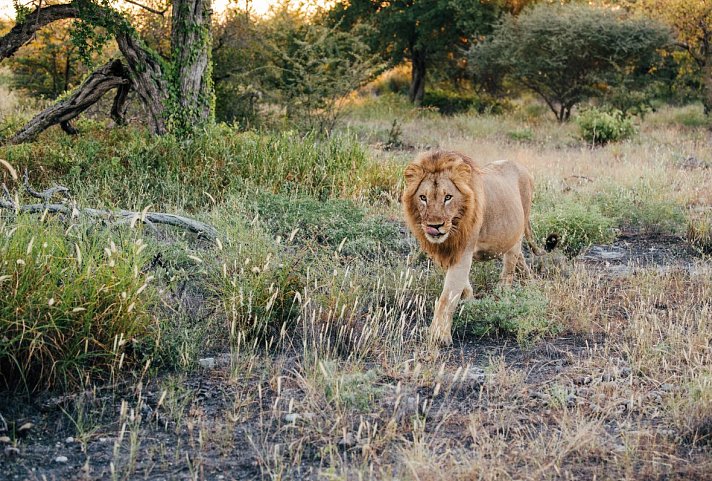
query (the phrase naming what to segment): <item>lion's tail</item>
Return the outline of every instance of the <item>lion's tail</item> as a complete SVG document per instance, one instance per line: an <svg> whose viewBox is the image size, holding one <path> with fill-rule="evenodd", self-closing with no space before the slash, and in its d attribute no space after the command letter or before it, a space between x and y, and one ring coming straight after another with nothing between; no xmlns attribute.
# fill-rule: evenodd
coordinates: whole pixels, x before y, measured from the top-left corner
<svg viewBox="0 0 712 481"><path fill-rule="evenodd" d="M543 250L537 246L534 237L530 220L528 218L525 228L525 237L528 245L530 249L534 255L541 256L545 254Z"/></svg>

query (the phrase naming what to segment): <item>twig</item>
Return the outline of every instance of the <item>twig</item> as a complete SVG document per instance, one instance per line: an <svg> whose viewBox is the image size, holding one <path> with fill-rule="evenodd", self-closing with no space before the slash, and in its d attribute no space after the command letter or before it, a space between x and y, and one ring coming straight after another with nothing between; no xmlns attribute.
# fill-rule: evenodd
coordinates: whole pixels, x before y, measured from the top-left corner
<svg viewBox="0 0 712 481"><path fill-rule="evenodd" d="M3 193L5 197L12 206L13 209L14 207L14 201L5 183L2 184Z"/></svg>
<svg viewBox="0 0 712 481"><path fill-rule="evenodd" d="M63 186L56 186L48 189L42 192L39 192L33 189L29 183L29 178L28 171L29 170L25 169L23 179L24 186L28 194L33 197L44 200L45 202L49 202L54 194L60 193L68 195L70 191L69 189Z"/></svg>
<svg viewBox="0 0 712 481"><path fill-rule="evenodd" d="M144 5L133 0L123 0L127 3L137 6L150 12L158 15L163 16L166 12L168 9L166 8L162 10L158 10L148 6Z"/></svg>

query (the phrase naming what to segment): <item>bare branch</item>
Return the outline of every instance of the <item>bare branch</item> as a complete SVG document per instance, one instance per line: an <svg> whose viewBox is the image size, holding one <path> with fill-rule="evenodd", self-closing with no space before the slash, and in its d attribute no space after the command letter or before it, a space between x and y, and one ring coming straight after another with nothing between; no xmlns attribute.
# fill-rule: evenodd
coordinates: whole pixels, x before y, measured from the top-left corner
<svg viewBox="0 0 712 481"><path fill-rule="evenodd" d="M71 96L46 109L37 115L8 140L8 143L17 144L32 140L43 131L54 124L63 124L63 129L69 133L74 132L73 128L68 122L76 117L100 99L104 94L110 90L124 86L130 86L131 81L127 71L120 60L113 60L91 74L75 91Z"/></svg>
<svg viewBox="0 0 712 481"><path fill-rule="evenodd" d="M22 46L31 40L37 31L45 26L58 20L69 18L76 18L79 14L79 10L76 5L72 2L68 4L53 5L45 7L39 7L28 15L26 21L16 24L7 34L0 38L0 60L11 56Z"/></svg>
<svg viewBox="0 0 712 481"><path fill-rule="evenodd" d="M144 5L132 0L123 0L128 3L139 7L145 10L158 15L162 16L167 12L168 8L166 8L162 10L158 10L148 6Z"/></svg>
<svg viewBox="0 0 712 481"><path fill-rule="evenodd" d="M23 180L24 186L28 194L33 197L41 199L48 203L54 195L59 193L69 195L69 189L63 186L57 186L49 188L42 192L39 192L32 188L29 182L29 178L28 171L29 170L25 169Z"/></svg>

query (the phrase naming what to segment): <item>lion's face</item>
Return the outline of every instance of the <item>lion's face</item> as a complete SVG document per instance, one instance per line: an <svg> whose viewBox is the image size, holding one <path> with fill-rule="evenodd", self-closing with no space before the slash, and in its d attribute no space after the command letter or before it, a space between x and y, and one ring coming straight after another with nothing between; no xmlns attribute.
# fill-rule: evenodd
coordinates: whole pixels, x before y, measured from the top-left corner
<svg viewBox="0 0 712 481"><path fill-rule="evenodd" d="M457 228L458 216L462 202L463 195L446 173L431 174L425 177L416 191L414 197L420 216L420 223L426 239L431 243L438 244L446 241L453 228Z"/></svg>

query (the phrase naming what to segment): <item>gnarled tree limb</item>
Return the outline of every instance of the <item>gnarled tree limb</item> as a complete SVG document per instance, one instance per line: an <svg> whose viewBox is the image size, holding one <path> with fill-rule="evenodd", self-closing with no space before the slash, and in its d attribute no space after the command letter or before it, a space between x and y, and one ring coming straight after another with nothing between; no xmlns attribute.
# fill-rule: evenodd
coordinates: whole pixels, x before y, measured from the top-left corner
<svg viewBox="0 0 712 481"><path fill-rule="evenodd" d="M17 24L4 36L0 38L0 60L11 56L21 47L32 39L37 31L47 25L58 20L69 18L76 18L79 14L79 10L74 2L67 4L53 5L36 9L26 16L26 21Z"/></svg>
<svg viewBox="0 0 712 481"><path fill-rule="evenodd" d="M124 86L130 86L131 81L125 68L120 60L113 60L91 74L76 90L71 96L46 109L37 115L9 139L8 143L17 144L32 140L40 133L51 126L60 123L63 129L69 133L75 133L69 122L95 103L107 92L113 89Z"/></svg>

